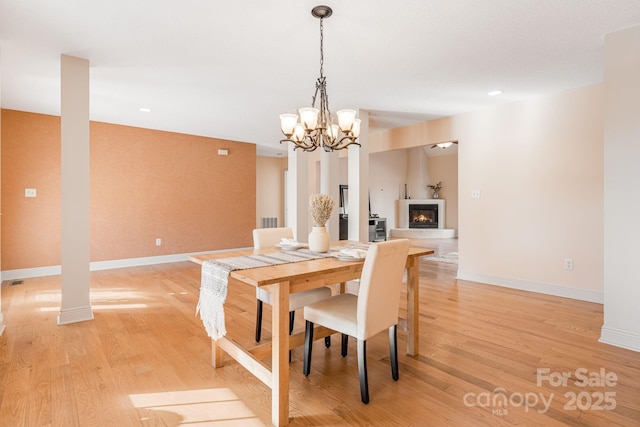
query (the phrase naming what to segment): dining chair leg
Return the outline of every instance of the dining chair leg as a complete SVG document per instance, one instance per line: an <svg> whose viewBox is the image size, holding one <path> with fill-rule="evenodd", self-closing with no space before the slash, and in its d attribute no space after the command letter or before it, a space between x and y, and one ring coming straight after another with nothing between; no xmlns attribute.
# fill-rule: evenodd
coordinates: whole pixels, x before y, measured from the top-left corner
<svg viewBox="0 0 640 427"><path fill-rule="evenodd" d="M295 317L295 311L290 311L289 314L289 335L291 335L293 331L294 327Z"/></svg>
<svg viewBox="0 0 640 427"><path fill-rule="evenodd" d="M256 320L255 342L260 342L261 338L262 317L263 313L263 303L261 300L257 299Z"/></svg>
<svg viewBox="0 0 640 427"><path fill-rule="evenodd" d="M310 373L310 368L312 348L313 338L314 325L311 321L306 321L305 328L305 334L304 355L303 374L307 377Z"/></svg>
<svg viewBox="0 0 640 427"><path fill-rule="evenodd" d="M342 357L346 357L347 356L348 346L348 335L344 334L342 334L341 339L341 353Z"/></svg>
<svg viewBox="0 0 640 427"><path fill-rule="evenodd" d="M294 327L295 315L295 311L290 311L289 314L289 335L293 335L292 334ZM290 348L289 353L289 363L291 363L292 359L292 351Z"/></svg>
<svg viewBox="0 0 640 427"><path fill-rule="evenodd" d="M366 361L366 340L358 340L358 347L357 351L358 355L358 366L360 383L361 395L361 399L364 404L368 404L369 402L368 379Z"/></svg>
<svg viewBox="0 0 640 427"><path fill-rule="evenodd" d="M393 381L397 381L399 378L398 360L397 347L397 325L394 325L389 328L389 339L390 357L390 361Z"/></svg>

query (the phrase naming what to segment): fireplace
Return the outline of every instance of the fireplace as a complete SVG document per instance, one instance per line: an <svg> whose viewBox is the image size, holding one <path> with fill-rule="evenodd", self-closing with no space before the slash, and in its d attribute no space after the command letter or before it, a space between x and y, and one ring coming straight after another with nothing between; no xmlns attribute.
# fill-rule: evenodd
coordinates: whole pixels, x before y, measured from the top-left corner
<svg viewBox="0 0 640 427"><path fill-rule="evenodd" d="M398 238L455 238L457 233L455 229L446 229L446 208L444 199L399 199L398 202L397 228L391 228L391 236ZM424 224L425 221L411 221L409 213L409 209L410 205L427 205L431 210L435 204L437 207L437 221ZM412 209L416 206L412 206Z"/></svg>
<svg viewBox="0 0 640 427"><path fill-rule="evenodd" d="M438 204L409 204L408 209L408 222L409 228L439 228L438 219Z"/></svg>

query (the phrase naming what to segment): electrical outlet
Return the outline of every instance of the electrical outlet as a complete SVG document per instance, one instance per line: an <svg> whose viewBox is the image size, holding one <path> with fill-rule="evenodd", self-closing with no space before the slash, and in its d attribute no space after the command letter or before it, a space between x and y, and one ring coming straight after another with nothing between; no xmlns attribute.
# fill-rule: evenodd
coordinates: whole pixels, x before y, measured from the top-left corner
<svg viewBox="0 0 640 427"><path fill-rule="evenodd" d="M479 189L474 189L473 191L472 189L471 196L473 198L480 198L481 193Z"/></svg>
<svg viewBox="0 0 640 427"><path fill-rule="evenodd" d="M25 188L25 197L36 197L37 195L36 189L32 188Z"/></svg>
<svg viewBox="0 0 640 427"><path fill-rule="evenodd" d="M162 243L161 238L157 238L156 241L156 246L161 246Z"/></svg>
<svg viewBox="0 0 640 427"><path fill-rule="evenodd" d="M573 270L573 259L565 259L564 262L564 266L565 270Z"/></svg>

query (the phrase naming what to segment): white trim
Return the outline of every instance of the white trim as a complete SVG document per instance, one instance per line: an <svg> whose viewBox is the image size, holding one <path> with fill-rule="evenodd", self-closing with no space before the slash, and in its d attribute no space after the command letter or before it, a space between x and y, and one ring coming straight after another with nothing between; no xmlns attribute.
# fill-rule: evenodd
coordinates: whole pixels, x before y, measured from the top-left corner
<svg viewBox="0 0 640 427"><path fill-rule="evenodd" d="M62 325L79 322L86 321L94 319L93 312L91 306L87 306L83 307L80 307L68 310L60 310L57 320L57 325Z"/></svg>
<svg viewBox="0 0 640 427"><path fill-rule="evenodd" d="M3 271L2 274L3 280L11 280L38 277L57 275L61 275L61 268L60 264L55 266L38 267L32 268L11 270Z"/></svg>
<svg viewBox="0 0 640 427"><path fill-rule="evenodd" d="M186 261L191 254L174 254L170 255L134 258L117 260L98 261L90 263L90 271L96 271L113 269L158 264Z"/></svg>
<svg viewBox="0 0 640 427"><path fill-rule="evenodd" d="M6 327L4 323L4 318L2 312L0 312L0 335L1 337Z"/></svg>
<svg viewBox="0 0 640 427"><path fill-rule="evenodd" d="M568 298L590 302L603 304L604 300L603 292L572 288L559 285L548 284L495 276L472 273L458 270L457 275L457 279L471 281L526 291Z"/></svg>
<svg viewBox="0 0 640 427"><path fill-rule="evenodd" d="M167 255L135 258L117 260L99 261L90 263L90 271L96 271L121 268L159 264L176 262L187 261L190 256L212 253L219 253L252 248L238 248L218 250L213 250L197 252ZM61 275L61 265L40 267L33 268L10 270L0 272L2 276L3 280L10 280L57 275Z"/></svg>
<svg viewBox="0 0 640 427"><path fill-rule="evenodd" d="M638 352L640 352L640 336L636 333L620 329L603 326L601 330L601 335L599 342L623 348Z"/></svg>

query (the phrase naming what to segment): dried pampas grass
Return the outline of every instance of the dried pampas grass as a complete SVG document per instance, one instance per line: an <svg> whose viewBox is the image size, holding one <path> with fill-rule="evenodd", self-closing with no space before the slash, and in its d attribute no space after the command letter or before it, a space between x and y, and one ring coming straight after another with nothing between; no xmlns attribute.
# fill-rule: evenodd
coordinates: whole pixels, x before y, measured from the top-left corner
<svg viewBox="0 0 640 427"><path fill-rule="evenodd" d="M335 201L327 194L311 194L309 201L310 212L315 226L325 226L331 215L333 209L335 205Z"/></svg>

